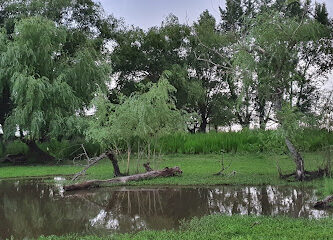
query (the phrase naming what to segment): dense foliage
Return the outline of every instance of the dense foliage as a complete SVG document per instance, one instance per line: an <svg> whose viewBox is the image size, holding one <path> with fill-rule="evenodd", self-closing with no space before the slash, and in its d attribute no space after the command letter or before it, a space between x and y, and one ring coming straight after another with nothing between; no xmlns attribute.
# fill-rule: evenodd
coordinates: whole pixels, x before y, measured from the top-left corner
<svg viewBox="0 0 333 240"><path fill-rule="evenodd" d="M0 178L25 177L53 175L72 175L80 170L83 161L89 167L100 161L94 168L85 169L81 179L106 179L111 177L113 168L116 177L151 170L141 165L148 162L154 170L169 166L179 166L183 172L182 177L160 178L127 183L131 185L202 185L227 184L321 186L320 194L333 194L331 161L333 148L333 90L326 87L333 68L333 19L329 15L325 4L314 3L310 0L225 0L225 7L219 7L220 19L216 19L208 10L202 12L196 21L190 24L182 24L174 14L168 15L160 25L144 30L139 27L127 26L124 21L107 14L97 0L0 0ZM285 218L226 216L213 215L183 223L179 231L149 231L111 235L112 239L300 239L327 239L332 237L333 225L330 219L315 221ZM6 217L25 221L15 229L24 232L28 225L43 221L38 216L48 217L47 206L40 205L46 195L43 191L36 202L24 201L35 213L17 212L17 202L3 197L8 206L17 213ZM95 236L70 235L61 237L49 236L38 239L99 239ZM75 194L65 196L82 201L95 195ZM80 214L87 214L81 209L73 209ZM34 165L35 161L50 164ZM19 167L12 164L28 164ZM101 211L96 219L106 212ZM226 169L225 162L231 163Z"/></svg>
<svg viewBox="0 0 333 240"><path fill-rule="evenodd" d="M226 8L220 8L221 19L215 19L208 11L204 11L192 25L181 24L176 16L171 14L159 25L146 30L127 26L122 21L106 15L101 5L91 0L0 1L0 106L0 122L6 142L18 138L27 144L30 152L42 153L38 147L53 142L73 142L83 138L98 145L98 151L112 148L128 154L135 151L149 154L154 151L167 152L202 153L225 151L264 151L269 148L285 150L283 137L294 146L295 151L321 148L304 134L305 128L330 129L332 122L330 107L333 94L321 94L325 80L332 67L332 21L327 12L325 4L313 4L309 1L278 1L226 0ZM237 125L242 129L253 128L267 129L270 125L280 130L276 133L243 131L239 133L200 135L173 134L179 130L204 133L211 127L218 130ZM2 143L1 150L3 154L9 152ZM206 143L199 140L207 137ZM49 144L46 150L54 148ZM56 151L48 151L54 155Z"/></svg>

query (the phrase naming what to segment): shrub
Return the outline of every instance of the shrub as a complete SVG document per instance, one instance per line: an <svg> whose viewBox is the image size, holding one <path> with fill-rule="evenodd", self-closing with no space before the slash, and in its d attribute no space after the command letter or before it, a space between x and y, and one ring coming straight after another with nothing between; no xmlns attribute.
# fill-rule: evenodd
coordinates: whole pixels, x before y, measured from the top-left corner
<svg viewBox="0 0 333 240"><path fill-rule="evenodd" d="M28 148L26 144L25 144L19 140L17 140L7 143L5 143L5 146L4 155L11 154L26 154L28 152Z"/></svg>

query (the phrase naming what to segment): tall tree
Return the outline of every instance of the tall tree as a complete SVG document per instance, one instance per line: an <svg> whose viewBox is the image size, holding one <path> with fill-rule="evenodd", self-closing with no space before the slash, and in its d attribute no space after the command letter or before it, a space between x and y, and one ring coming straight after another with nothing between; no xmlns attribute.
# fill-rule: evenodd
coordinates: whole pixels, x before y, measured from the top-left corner
<svg viewBox="0 0 333 240"><path fill-rule="evenodd" d="M319 22L324 25L329 25L328 11L327 10L326 5L325 3L319 4L321 3L316 3L315 6L315 19Z"/></svg>
<svg viewBox="0 0 333 240"><path fill-rule="evenodd" d="M89 126L86 131L87 139L100 144L105 149L112 149L120 143L125 142L127 147L128 158L127 165L127 173L129 172L130 158L134 142L139 143L139 142L148 147L148 152L152 143L164 135L172 133L176 131L184 129L185 122L179 110L176 109L174 97L172 95L176 90L167 80L169 73L166 71L157 83L150 83L146 85L148 91L141 93L137 93L133 94L129 97L123 96L121 102L116 104L112 103L103 93L98 95L94 100L93 103L96 108L96 113L92 117Z"/></svg>
<svg viewBox="0 0 333 240"><path fill-rule="evenodd" d="M235 35L231 32L224 32L220 34L217 27L215 18L207 11L204 11L200 16L198 22L194 23L193 30L194 33L191 39L190 45L189 68L191 72L190 76L198 83L198 89L201 93L198 97L195 109L201 117L200 131L204 133L211 117L212 117L213 111L220 112L223 112L218 109L218 104L213 102L221 100L226 93L228 78L228 71L232 66L227 53L230 46L235 40ZM214 122L217 123L217 116L215 113Z"/></svg>
<svg viewBox="0 0 333 240"><path fill-rule="evenodd" d="M19 127L22 140L26 142L32 153L42 160L47 160L52 158L41 151L36 144L37 141L44 141L49 139L65 137L76 131L79 125L76 115L83 114L98 87L103 88L108 74L108 70L103 63L99 53L87 42L83 49L78 49L71 57L64 49L66 41L66 29L55 24L54 22L41 17L32 17L20 21L16 24L12 41L7 42L7 49L0 55L1 85L5 84L9 86L13 108L10 114L5 120L4 129L5 137L9 138L14 135Z"/></svg>
<svg viewBox="0 0 333 240"><path fill-rule="evenodd" d="M273 104L266 95L267 91L267 87L265 78L269 73L268 61L258 61L255 66L256 71L251 74L233 75L229 75L228 79L229 91L232 99L237 103L235 109L235 114L239 123L243 126L248 126L250 122L254 123L258 121L260 128L265 129L268 121L272 120L271 115L274 111ZM310 19L312 15L311 0L303 2L299 1L276 0L274 1L245 1L241 3L232 1L227 4L227 8L221 11L222 24L221 25L221 31L232 31L239 39L251 37L249 33L251 29L254 17L268 11L275 11L280 13L282 18L286 19L290 18L301 23L305 19ZM301 111L305 112L310 110L311 103L318 98L315 87L318 83L308 80L316 77L314 72L310 70L314 65L320 68L324 72L328 70L331 63L317 53L326 51L326 56L331 55L331 42L328 37L309 44L304 44L298 48L298 50L304 64L300 64L297 69L299 77L304 80L298 82L297 88L291 87L289 90L290 98L296 101L298 106ZM237 20L241 16L232 11L228 14L229 9L235 8L236 5L243 9L244 14ZM231 53L228 55L232 56L240 50L236 47L231 45L229 49ZM238 27L231 29L227 24L238 22ZM245 76L252 84L242 84ZM320 12L322 8L317 6L317 12ZM296 91L298 87L301 91ZM230 62L233 61L231 56Z"/></svg>
<svg viewBox="0 0 333 240"><path fill-rule="evenodd" d="M183 67L185 63L184 41L190 33L190 28L179 23L178 18L173 15L170 15L165 19L160 27L154 27L146 31L139 28L132 28L126 29L120 33L116 39L116 43L111 58L111 63L113 71L118 75L117 80L117 90L122 92L127 95L128 95L137 90L137 82L141 82L145 83L150 82L157 82L165 70L169 70L176 65Z"/></svg>
<svg viewBox="0 0 333 240"><path fill-rule="evenodd" d="M296 179L303 180L305 176L304 161L298 150L291 131L289 125L295 110L290 111L298 101L294 101L294 96L299 96L304 94L304 81L312 82L311 76L304 72L302 69L303 60L307 60L302 53L304 48L311 46L316 42L330 37L330 29L319 23L314 19L303 16L303 18L288 18L275 11L271 11L261 14L255 19L248 36L244 37L243 48L235 56L243 75L249 72L258 72L261 68L261 87L264 87L265 98L272 102L276 115L276 119L279 123L285 137L286 144L292 155L296 165ZM317 55L326 56L325 52L317 48ZM311 60L311 64L315 67L316 62ZM290 106L284 108L284 105ZM306 67L306 71L310 70Z"/></svg>
<svg viewBox="0 0 333 240"><path fill-rule="evenodd" d="M0 51L5 49L7 43L13 40L15 29L15 24L22 19L32 16L42 16L59 25L66 27L66 36L63 45L62 51L72 57L87 44L88 44L97 51L106 50L105 46L106 42L115 37L115 30L120 22L111 16L107 17L104 13L101 5L91 0L80 0L76 1L70 0L0 0L0 27L6 35L2 35ZM0 85L0 124L3 126L5 119L10 113L12 106L10 90L8 82L8 76L2 75L0 78L2 78Z"/></svg>
<svg viewBox="0 0 333 240"><path fill-rule="evenodd" d="M221 28L225 31L234 31L238 29L242 24L244 12L242 6L242 0L227 0L225 9L219 8L220 13L222 22L221 24ZM251 0L249 0L247 4L247 9L246 13L250 13L248 11L252 8L252 4Z"/></svg>

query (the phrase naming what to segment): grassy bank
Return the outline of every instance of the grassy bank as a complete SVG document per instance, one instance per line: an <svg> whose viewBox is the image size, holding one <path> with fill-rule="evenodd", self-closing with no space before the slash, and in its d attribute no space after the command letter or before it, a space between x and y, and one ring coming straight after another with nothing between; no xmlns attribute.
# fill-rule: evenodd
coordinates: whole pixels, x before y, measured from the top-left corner
<svg viewBox="0 0 333 240"><path fill-rule="evenodd" d="M238 216L230 216L213 215L204 217L201 219L194 218L189 222L183 223L181 229L178 231L173 230L169 231L144 231L133 234L116 235L112 237L104 237L88 236L84 237L75 235L59 237L54 236L46 237L40 237L39 240L69 240L84 239L88 240L97 239L116 239L118 240L133 239L141 240L146 239L187 239L191 240L196 239L212 240L221 239L303 239L331 239L333 232L333 222L331 219L317 220L297 219L278 217L274 218L270 217Z"/></svg>
<svg viewBox="0 0 333 240"><path fill-rule="evenodd" d="M163 185L167 184L178 185L196 185L203 184L207 185L222 184L243 184L260 185L264 184L281 185L288 185L303 184L311 186L323 185L323 180L319 180L302 183L294 183L279 179L276 168L277 160L283 171L287 173L294 171L294 163L288 155L283 155L263 153L256 153L242 154L224 154L223 157L226 165L232 164L226 172L226 176L214 176L213 174L218 172L221 167L221 155L214 154L198 155L167 155L158 161L152 161L151 164L154 169L160 169L166 167L179 166L182 170L184 174L180 177L162 178L130 183L133 185ZM82 169L82 166L74 166L68 162L68 165L60 165L50 166L46 165L28 166L6 166L0 167L0 178L26 177L52 175L62 175L73 174ZM109 160L105 159L87 171L87 175L81 179L104 179L111 178L113 174L113 168ZM322 156L318 153L305 153L305 160L306 168L310 170L315 170L322 161ZM133 157L130 170L131 175L137 173L137 163L139 167L139 172L143 172L142 161L138 163ZM119 159L121 170L125 170L125 159Z"/></svg>
<svg viewBox="0 0 333 240"><path fill-rule="evenodd" d="M216 154L222 151L228 153L280 153L287 152L283 137L276 131L246 130L238 132L220 132L218 133L212 132L204 134L200 133L194 134L173 134L163 137L156 143L151 146L151 149L167 154ZM38 144L42 149L59 159L72 159L82 152L81 144L84 144L87 153L91 156L100 154L102 151L98 145L85 142L83 138L79 138L70 141L66 140L60 141L53 140ZM298 133L296 141L298 148L303 152L309 152L320 151L325 147L329 145L333 145L333 133L325 130L311 129L304 129ZM0 146L0 158L7 154L16 154L20 153L27 154L28 150L27 146L18 140ZM128 151L126 142L118 142L118 148L124 152ZM132 145L132 152L137 151L137 139L134 139ZM142 146L142 142L139 144Z"/></svg>

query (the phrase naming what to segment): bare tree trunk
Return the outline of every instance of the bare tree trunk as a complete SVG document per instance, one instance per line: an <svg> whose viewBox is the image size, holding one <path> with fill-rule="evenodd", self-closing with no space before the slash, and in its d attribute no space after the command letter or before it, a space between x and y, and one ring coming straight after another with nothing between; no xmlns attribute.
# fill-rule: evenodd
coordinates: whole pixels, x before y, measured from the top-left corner
<svg viewBox="0 0 333 240"><path fill-rule="evenodd" d="M4 131L4 124L7 116L8 116L12 109L11 92L10 88L8 84L4 84L2 87L2 89L0 92L0 122L2 129L3 133Z"/></svg>
<svg viewBox="0 0 333 240"><path fill-rule="evenodd" d="M92 159L89 160L91 160L89 164L82 170L73 176L72 181L76 180L78 177L84 174L85 174L86 170L88 169L106 157L108 157L112 163L114 171L114 177L123 176L125 175L121 173L119 169L118 162L116 156L113 151L106 151L108 152L104 153L97 157Z"/></svg>
<svg viewBox="0 0 333 240"><path fill-rule="evenodd" d="M139 168L140 154L140 141L138 141L137 157L137 161L136 172L137 174L139 172Z"/></svg>
<svg viewBox="0 0 333 240"><path fill-rule="evenodd" d="M36 142L33 140L29 140L31 141L25 141L29 149L29 151L28 156L36 160L36 161L43 162L47 162L54 161L55 159L55 157L54 157L48 153L43 151L44 150L40 149Z"/></svg>
<svg viewBox="0 0 333 240"><path fill-rule="evenodd" d="M261 113L260 112L259 119L259 125L261 130L265 130L266 129L266 125L265 116Z"/></svg>
<svg viewBox="0 0 333 240"><path fill-rule="evenodd" d="M304 165L304 161L300 153L299 152L290 140L286 137L285 136L285 141L286 145L292 156L296 165L296 172L295 176L297 180L302 181L305 179L305 172ZM275 106L277 111L281 111L282 109L282 98L283 100L281 93L284 91L278 90L280 93L276 100L276 106ZM280 120L279 118L280 123L282 124Z"/></svg>
<svg viewBox="0 0 333 240"><path fill-rule="evenodd" d="M300 181L304 180L305 178L304 160L298 151L292 143L288 138L285 138L285 142L289 150L292 155L293 158L296 165L296 179Z"/></svg>
<svg viewBox="0 0 333 240"><path fill-rule="evenodd" d="M207 118L203 115L202 116L202 121L200 125L200 132L202 133L206 133L207 122Z"/></svg>
<svg viewBox="0 0 333 240"><path fill-rule="evenodd" d="M150 160L150 156L151 152L150 147L151 143L149 141L148 146L148 153L147 151L148 158L147 156L149 162Z"/></svg>
<svg viewBox="0 0 333 240"><path fill-rule="evenodd" d="M154 170L150 167L150 163L148 162L146 163L143 164L143 165L146 170L146 172L149 172Z"/></svg>
<svg viewBox="0 0 333 240"><path fill-rule="evenodd" d="M127 176L129 173L130 160L131 152L131 148L129 144L128 143L127 157L127 171L126 169Z"/></svg>
<svg viewBox="0 0 333 240"><path fill-rule="evenodd" d="M3 134L0 134L0 153L4 154L5 152L5 146L3 138Z"/></svg>
<svg viewBox="0 0 333 240"><path fill-rule="evenodd" d="M119 167L117 158L113 151L108 151L107 153L106 151L106 156L108 157L111 162L113 166L114 172L114 176L116 177L120 176L124 176L125 175L121 173Z"/></svg>
<svg viewBox="0 0 333 240"><path fill-rule="evenodd" d="M140 174L133 175L129 176L120 177L104 180L92 180L81 183L79 183L71 185L64 186L64 190L67 191L79 190L93 188L99 187L100 184L107 183L126 183L132 181L137 181L155 178L160 177L168 177L182 174L182 172L179 167L175 167L171 168L166 168L162 170L152 171Z"/></svg>

